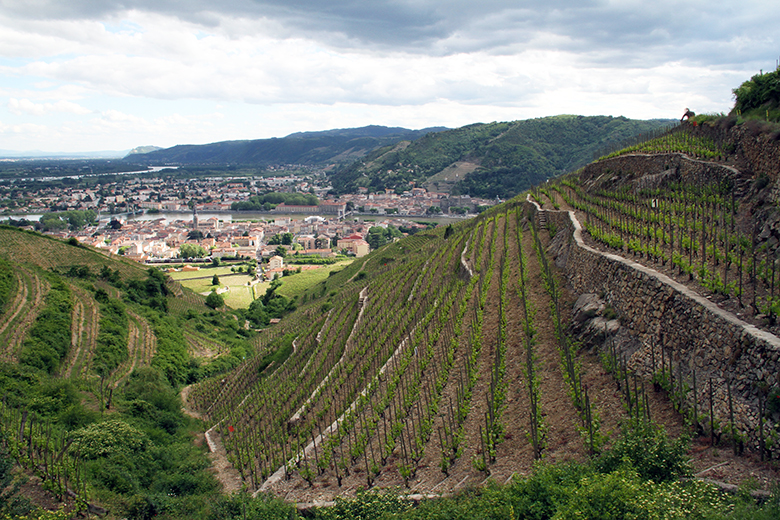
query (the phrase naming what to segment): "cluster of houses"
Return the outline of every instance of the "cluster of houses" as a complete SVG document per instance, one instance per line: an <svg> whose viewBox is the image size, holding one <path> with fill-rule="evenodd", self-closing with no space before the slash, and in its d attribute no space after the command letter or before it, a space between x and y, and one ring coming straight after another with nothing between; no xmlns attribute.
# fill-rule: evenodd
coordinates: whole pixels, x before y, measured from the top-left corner
<svg viewBox="0 0 780 520"><path fill-rule="evenodd" d="M272 238L278 235L293 234L293 244L283 245L291 255L314 255L325 258L344 253L358 257L369 254L369 245L365 238L371 226L401 225L425 227L408 221L389 220L378 223L353 220L328 219L317 216L298 219L288 217L267 221L224 221L214 217L199 219L195 212L192 219L179 219L170 221L164 218L149 220L137 220L125 217L120 220L107 223L102 220L100 225L75 232L64 232L54 233L64 238L74 237L81 242L140 262L150 262L170 260L180 258L181 247L186 243L201 246L210 258L240 257L260 259L275 256L279 245Z"/></svg>
<svg viewBox="0 0 780 520"><path fill-rule="evenodd" d="M358 193L342 195L337 197L328 196L332 189L326 176L320 173L312 173L305 176L290 174L274 177L223 177L188 179L171 177L129 176L118 181L86 186L67 186L18 183L0 183L0 211L33 213L48 211L54 208L61 210L93 210L102 214L143 210L167 212L190 211L194 202L200 211L230 211L235 203L247 201L254 195L265 193L269 190L312 193L320 199L320 205L311 207L279 205L274 211L278 213L295 213L343 216L352 212L385 215L416 216L428 214L432 208L447 215L452 207L463 212L473 213L481 206L491 205L496 202L464 196L451 196L446 193L430 192L423 188L413 186L399 194L393 189L371 194L367 188L359 188Z"/></svg>

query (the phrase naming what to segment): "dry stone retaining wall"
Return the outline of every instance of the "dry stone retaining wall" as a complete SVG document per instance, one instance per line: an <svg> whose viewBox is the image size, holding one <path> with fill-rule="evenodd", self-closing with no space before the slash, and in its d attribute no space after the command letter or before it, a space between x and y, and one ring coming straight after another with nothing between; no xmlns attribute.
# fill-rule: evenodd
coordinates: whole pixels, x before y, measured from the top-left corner
<svg viewBox="0 0 780 520"><path fill-rule="evenodd" d="M660 369L660 345L665 346L667 355L671 352L675 378L679 372L690 391L686 395L688 406L693 407L693 399L697 400L700 415L709 413L708 382L712 380L714 399L714 413L722 432L729 426L729 408L727 394L727 381L731 384L735 429L750 449L758 449L759 385L771 386L780 383L780 339L741 320L667 276L620 256L598 251L585 245L581 237L582 228L572 212L547 211L547 220L554 223L559 233L551 246L552 252L576 293L597 293L620 315L622 324L637 341L623 353L629 356L629 366L647 378ZM780 456L779 442L770 447L774 457ZM697 382L697 396L692 395L694 370ZM772 424L767 428L777 432L777 426ZM541 211L534 203L531 212ZM656 367L652 367L653 349ZM708 423L706 418L702 423L706 430Z"/></svg>
<svg viewBox="0 0 780 520"><path fill-rule="evenodd" d="M629 154L616 157L589 164L583 173L582 180L585 186L594 181L621 183L628 179L635 178L639 188L656 188L670 180L679 181L691 184L711 184L715 178L718 182L729 181L736 186L738 195L747 188L744 176L737 170L727 165L693 159L681 153L670 153L666 154Z"/></svg>

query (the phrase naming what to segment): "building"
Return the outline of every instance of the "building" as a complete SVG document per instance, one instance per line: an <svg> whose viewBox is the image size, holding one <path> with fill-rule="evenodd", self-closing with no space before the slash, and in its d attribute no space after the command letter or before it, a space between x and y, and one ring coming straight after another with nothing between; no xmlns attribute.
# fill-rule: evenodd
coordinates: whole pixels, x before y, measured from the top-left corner
<svg viewBox="0 0 780 520"><path fill-rule="evenodd" d="M286 205L284 202L278 205L271 211L279 213L289 213L298 214L302 213L315 214L330 214L335 215L340 219L345 216L346 208L346 203L326 202L322 202L318 205Z"/></svg>
<svg viewBox="0 0 780 520"><path fill-rule="evenodd" d="M366 255L370 252L370 247L367 241L365 241L361 235L355 234L338 240L338 249L345 249L353 253L357 257L361 257Z"/></svg>
<svg viewBox="0 0 780 520"><path fill-rule="evenodd" d="M268 269L270 270L283 269L284 263L282 257L277 255L278 256L274 256L269 259Z"/></svg>

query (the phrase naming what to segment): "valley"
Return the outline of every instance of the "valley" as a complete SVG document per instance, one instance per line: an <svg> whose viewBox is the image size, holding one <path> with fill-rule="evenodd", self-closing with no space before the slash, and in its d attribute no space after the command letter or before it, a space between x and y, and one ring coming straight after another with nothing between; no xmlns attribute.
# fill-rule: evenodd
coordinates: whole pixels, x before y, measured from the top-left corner
<svg viewBox="0 0 780 520"><path fill-rule="evenodd" d="M252 288L250 296L227 307L208 307L204 291L245 275L224 267L170 275L80 243L8 227L0 228L0 338L5 339L0 366L2 461L13 459L16 473L5 473L3 493L34 509L20 482L36 482L64 501L67 515L83 510L110 517L237 518L243 506L257 517L291 517L298 513L327 518L348 507L391 507L400 514L436 519L435 508L472 507L494 496L490 517L525 516L544 506L543 519L579 510L578 496L595 497L591 482L601 482L613 493L634 489L616 503L640 514L662 511L666 498L703 518L715 518L718 509L745 508L772 515L778 472L780 341L775 317L780 281L777 269L776 165L754 159L776 152L769 134L746 135L746 127L715 122L658 132L567 175L544 183L476 216L393 240L356 260ZM719 493L738 485L741 499ZM544 503L537 497L566 489Z"/></svg>

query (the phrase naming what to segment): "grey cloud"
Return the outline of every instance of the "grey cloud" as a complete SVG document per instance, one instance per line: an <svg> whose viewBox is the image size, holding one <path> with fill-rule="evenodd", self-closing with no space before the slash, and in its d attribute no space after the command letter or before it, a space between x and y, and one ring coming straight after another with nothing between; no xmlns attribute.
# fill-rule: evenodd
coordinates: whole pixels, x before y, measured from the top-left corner
<svg viewBox="0 0 780 520"><path fill-rule="evenodd" d="M3 0L0 11L26 18L100 18L130 9L161 13L209 26L218 26L222 17L271 20L289 37L310 37L333 47L439 55L479 51L497 54L514 54L525 49L549 46L578 54L595 53L595 65L608 54L613 66L630 65L639 62L650 66L671 60L686 59L698 63L743 63L746 53L760 54L766 60L777 47L775 23L780 7L774 0L708 1L608 2L604 0L552 0L545 2L526 0L319 0L114 0L95 2L91 0ZM599 49L609 49L610 53L600 53Z"/></svg>

